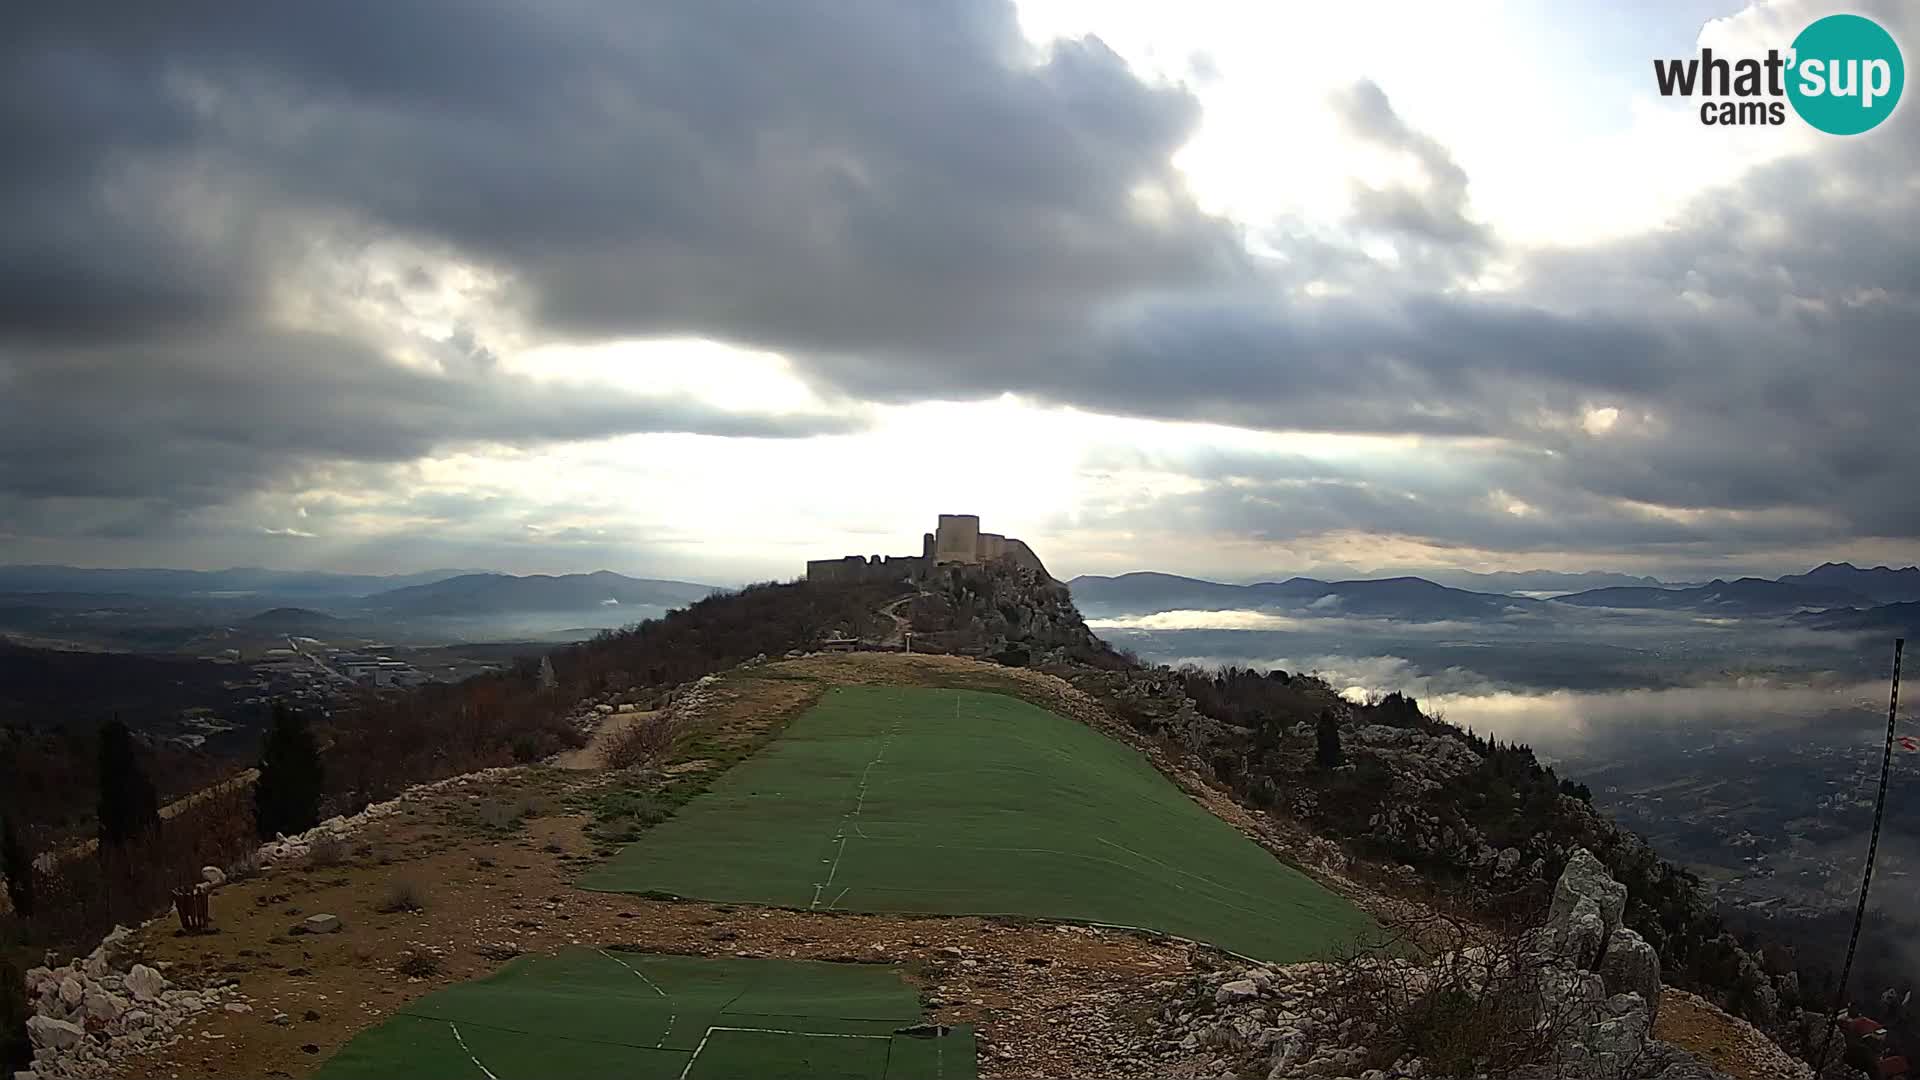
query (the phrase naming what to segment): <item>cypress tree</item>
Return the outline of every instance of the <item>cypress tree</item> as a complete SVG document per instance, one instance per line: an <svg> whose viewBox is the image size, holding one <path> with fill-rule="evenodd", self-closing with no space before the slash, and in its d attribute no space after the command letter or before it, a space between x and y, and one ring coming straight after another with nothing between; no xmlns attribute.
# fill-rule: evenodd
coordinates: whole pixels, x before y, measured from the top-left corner
<svg viewBox="0 0 1920 1080"><path fill-rule="evenodd" d="M132 734L125 724L116 719L101 727L99 746L99 788L98 803L99 837L103 848L122 845L139 835L159 828L158 802L156 789L140 763Z"/></svg>
<svg viewBox="0 0 1920 1080"><path fill-rule="evenodd" d="M1335 768L1342 762L1342 754L1337 716L1330 709L1320 714L1316 726L1317 748L1317 761L1324 768Z"/></svg>
<svg viewBox="0 0 1920 1080"><path fill-rule="evenodd" d="M33 1049L26 1024L33 1012L25 988L24 973L11 958L0 957L0 1068L8 1071L25 1070L31 1066Z"/></svg>
<svg viewBox="0 0 1920 1080"><path fill-rule="evenodd" d="M32 862L21 841L11 818L0 819L0 871L7 878L7 893L14 912L21 917L33 915L34 903L34 883Z"/></svg>
<svg viewBox="0 0 1920 1080"><path fill-rule="evenodd" d="M324 774L316 742L303 714L277 702L273 708L272 722L264 742L255 789L256 828L261 839L270 839L278 834L298 834L317 825Z"/></svg>

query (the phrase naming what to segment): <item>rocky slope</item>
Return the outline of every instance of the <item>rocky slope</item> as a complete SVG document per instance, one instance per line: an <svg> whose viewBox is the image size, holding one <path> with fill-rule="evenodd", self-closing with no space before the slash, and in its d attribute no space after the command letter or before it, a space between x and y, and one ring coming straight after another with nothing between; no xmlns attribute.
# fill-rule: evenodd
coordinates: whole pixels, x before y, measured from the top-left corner
<svg viewBox="0 0 1920 1080"><path fill-rule="evenodd" d="M1215 972L1189 979L1155 1017L1153 1051L1174 1077L1355 1078L1359 1080L1403 1080L1462 1075L1500 1076L1521 1080L1728 1080L1728 1076L1654 1034L1663 993L1658 960L1644 939L1620 924L1627 891L1584 849L1575 854L1555 886L1553 906L1544 924L1516 940L1453 950L1424 963L1383 956ZM1779 1080L1811 1080L1811 1069L1774 1058Z"/></svg>
<svg viewBox="0 0 1920 1080"><path fill-rule="evenodd" d="M1414 700L1397 695L1362 703L1346 701L1317 679L1278 672L1198 672L1149 666L1116 652L1091 634L1064 590L1011 568L991 566L948 571L915 606L916 629L946 627L949 641L1057 676L1095 700L1145 744L1173 756L1279 831L1333 840L1355 873L1391 894L1434 897L1496 923L1524 920L1543 908L1576 851L1587 851L1626 889L1620 923L1643 939L1677 985L1692 989L1800 1053L1821 1019L1795 972L1773 969L1723 928L1710 895L1693 875L1661 859L1641 837L1620 828L1586 801L1581 786L1540 765L1529 748L1483 739L1426 716ZM1318 732L1323 723L1337 732L1340 762L1330 767L1318 760Z"/></svg>

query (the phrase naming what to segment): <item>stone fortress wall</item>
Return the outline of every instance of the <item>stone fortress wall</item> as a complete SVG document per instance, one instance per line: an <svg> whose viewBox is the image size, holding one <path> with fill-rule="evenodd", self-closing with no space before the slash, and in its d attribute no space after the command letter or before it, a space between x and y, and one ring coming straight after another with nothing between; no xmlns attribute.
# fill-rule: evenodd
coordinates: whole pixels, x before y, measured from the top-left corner
<svg viewBox="0 0 1920 1080"><path fill-rule="evenodd" d="M1008 559L1046 575L1046 568L1030 547L1021 540L994 533L981 533L978 515L941 514L935 532L924 534L920 556L846 556L838 559L808 560L806 577L809 581L845 583L886 582L924 577L938 566L950 564L978 564L997 559Z"/></svg>

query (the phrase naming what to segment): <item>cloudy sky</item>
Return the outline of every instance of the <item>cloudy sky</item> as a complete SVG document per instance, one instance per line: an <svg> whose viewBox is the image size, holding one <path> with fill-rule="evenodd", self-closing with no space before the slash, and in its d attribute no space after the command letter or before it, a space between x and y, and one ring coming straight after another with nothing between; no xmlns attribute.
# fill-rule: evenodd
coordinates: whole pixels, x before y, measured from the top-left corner
<svg viewBox="0 0 1920 1080"><path fill-rule="evenodd" d="M1808 2L1115 4L1109 0L732 2L93 3L17 12L0 51L0 562L401 570L448 566L528 571L612 570L724 582L795 575L807 556L913 551L937 512L968 512L1033 544L1057 574L1155 569L1237 578L1392 567L1615 569L1678 576L1798 569L1827 558L1906 564L1920 557L1913 432L1920 410L1920 120L1909 102L1871 134L1840 139L1801 125L1716 130L1653 89L1652 58L1781 48L1833 4ZM1920 41L1911 5L1855 4L1909 43Z"/></svg>

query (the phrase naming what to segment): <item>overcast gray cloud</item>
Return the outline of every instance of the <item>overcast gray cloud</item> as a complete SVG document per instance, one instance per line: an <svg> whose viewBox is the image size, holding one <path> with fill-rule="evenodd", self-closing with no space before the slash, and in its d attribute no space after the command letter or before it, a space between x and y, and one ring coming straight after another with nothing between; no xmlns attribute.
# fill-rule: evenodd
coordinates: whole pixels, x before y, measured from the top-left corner
<svg viewBox="0 0 1920 1080"><path fill-rule="evenodd" d="M1250 491L1199 462L1208 485L1165 506L1245 536L1374 529L1492 550L1760 549L1871 537L1920 538L1920 510L1884 451L1906 437L1920 380L1906 348L1917 335L1920 127L1905 108L1883 130L1761 167L1638 238L1553 252L1511 247L1474 212L1468 171L1371 81L1349 85L1323 102L1351 138L1409 161L1412 181L1357 188L1338 236L1277 224L1260 235L1276 252L1251 256L1239 225L1201 212L1170 160L1197 128L1200 104L1186 90L1145 82L1096 39L1030 45L1008 3L377 4L253 5L209 1L166 5L43 4L14 18L0 50L0 141L13 150L0 184L0 493L47 530L75 497L189 509L216 504L318 462L402 463L453 445L563 443L645 430L784 437L852 430L850 417L737 415L694 401L535 384L500 370L472 330L426 344L344 320L324 332L288 329L279 310L288 294L378 292L324 277L313 253L334 238L390 238L498 276L491 301L542 340L697 336L781 352L829 398L886 402L1018 394L1109 413L1270 429L1476 437L1506 449L1450 453L1450 476L1351 476L1287 461ZM1873 10L1909 40L1920 27L1907 8ZM1535 511L1513 514L1476 499L1496 487ZM396 357L403 344L440 357L437 374ZM1511 284L1497 291L1469 287L1496 266ZM1632 507L1733 512L1691 520ZM1582 424L1598 409L1615 410L1603 431ZM423 264L408 275L426 290L438 271Z"/></svg>

